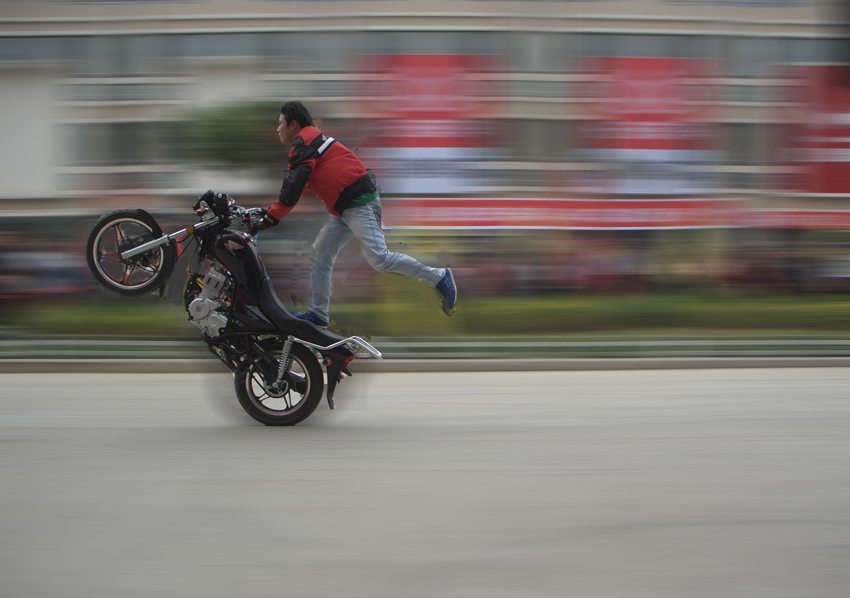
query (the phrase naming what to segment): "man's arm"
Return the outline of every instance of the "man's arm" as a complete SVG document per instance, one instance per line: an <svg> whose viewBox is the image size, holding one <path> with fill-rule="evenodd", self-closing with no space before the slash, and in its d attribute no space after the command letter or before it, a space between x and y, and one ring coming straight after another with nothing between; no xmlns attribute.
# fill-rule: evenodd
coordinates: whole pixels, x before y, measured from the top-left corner
<svg viewBox="0 0 850 598"><path fill-rule="evenodd" d="M305 145L302 138L298 137L289 154L289 172L284 177L278 200L267 211L268 215L278 221L291 211L298 201L304 195L307 183L314 169L319 153L315 147Z"/></svg>
<svg viewBox="0 0 850 598"><path fill-rule="evenodd" d="M304 193L308 181L313 171L312 166L304 162L293 167L284 178L278 199L268 210L269 215L279 221L281 219L292 210Z"/></svg>

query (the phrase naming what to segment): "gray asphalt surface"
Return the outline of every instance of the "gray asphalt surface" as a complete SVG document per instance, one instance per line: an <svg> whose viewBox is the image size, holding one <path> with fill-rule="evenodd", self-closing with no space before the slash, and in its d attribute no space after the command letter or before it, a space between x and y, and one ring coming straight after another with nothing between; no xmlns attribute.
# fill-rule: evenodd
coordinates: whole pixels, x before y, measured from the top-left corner
<svg viewBox="0 0 850 598"><path fill-rule="evenodd" d="M0 596L85 598L282 596L499 598L504 597L848 597L850 590L850 368L469 373L387 373L360 375L340 386L337 411L321 410L299 427L278 429L255 425L238 409L226 374L0 374Z"/></svg>

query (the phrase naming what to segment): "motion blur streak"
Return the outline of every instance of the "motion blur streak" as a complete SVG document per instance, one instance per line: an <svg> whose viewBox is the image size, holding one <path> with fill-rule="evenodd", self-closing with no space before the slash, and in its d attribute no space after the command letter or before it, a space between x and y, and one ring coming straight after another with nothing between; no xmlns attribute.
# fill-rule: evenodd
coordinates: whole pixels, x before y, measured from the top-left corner
<svg viewBox="0 0 850 598"><path fill-rule="evenodd" d="M751 1L463 2L416 0L302 2L247 0L184 2L87 2L35 0L0 5L0 125L7 141L0 149L0 290L6 322L54 334L105 333L75 306L92 304L96 290L82 263L81 240L96 215L115 208L142 208L182 226L192 199L210 187L236 196L245 205L267 206L276 195L286 155L275 134L279 105L293 98L306 102L323 130L357 151L382 186L388 238L436 267L451 263L461 287L461 307L479 300L516 300L490 328L533 311L526 300L545 298L687 294L775 297L843 293L850 287L847 234L850 229L850 59L847 2L768 0ZM273 275L296 308L308 297L309 248L323 215L318 201L308 199L261 242ZM369 269L355 247L347 249L336 268L334 305L359 311L387 310L399 300L393 282ZM457 319L424 328L446 334L482 331L460 311ZM58 298L64 317L21 316L21 309L53 305ZM401 327L389 334L421 333Z"/></svg>

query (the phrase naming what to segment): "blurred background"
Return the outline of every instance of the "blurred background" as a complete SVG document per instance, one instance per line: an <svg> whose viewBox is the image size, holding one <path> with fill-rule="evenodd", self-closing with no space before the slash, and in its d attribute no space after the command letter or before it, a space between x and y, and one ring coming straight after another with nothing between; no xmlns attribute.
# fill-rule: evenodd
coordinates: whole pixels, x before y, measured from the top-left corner
<svg viewBox="0 0 850 598"><path fill-rule="evenodd" d="M428 355L425 339L484 338L476 351L496 351L492 338L532 338L544 352L661 339L724 338L792 341L829 340L837 352L848 338L850 263L850 2L825 0L602 0L590 2L441 0L321 1L244 0L146 1L2 0L0 6L0 328L3 357L81 355L112 337L137 350L145 339L173 339L168 351L199 335L180 309L155 298L120 300L100 292L85 267L84 241L96 217L115 208L144 208L174 231L191 223L193 199L210 188L234 195L245 206L268 206L276 199L287 156L275 133L281 103L297 98L307 104L321 129L356 151L382 187L388 243L433 265L452 264L460 287L460 311L450 319L443 316L431 289L371 270L353 246L342 253L335 272L332 314L341 328L399 341L395 349L421 344L404 355ZM307 301L310 244L326 216L320 201L307 196L281 225L261 236L261 249L280 296L297 309Z"/></svg>

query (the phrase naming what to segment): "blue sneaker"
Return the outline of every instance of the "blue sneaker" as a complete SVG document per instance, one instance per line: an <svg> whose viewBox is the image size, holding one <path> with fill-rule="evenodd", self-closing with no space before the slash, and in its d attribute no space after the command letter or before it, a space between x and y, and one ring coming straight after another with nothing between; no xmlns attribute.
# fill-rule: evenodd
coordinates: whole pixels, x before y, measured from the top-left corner
<svg viewBox="0 0 850 598"><path fill-rule="evenodd" d="M313 312L308 310L308 311L300 313L293 313L292 315L297 318L303 320L307 321L311 323L320 328L327 329L329 322L324 320Z"/></svg>
<svg viewBox="0 0 850 598"><path fill-rule="evenodd" d="M455 308L457 303L457 291L451 268L446 268L446 273L435 288L441 297L442 301L442 308L446 315L451 315Z"/></svg>

